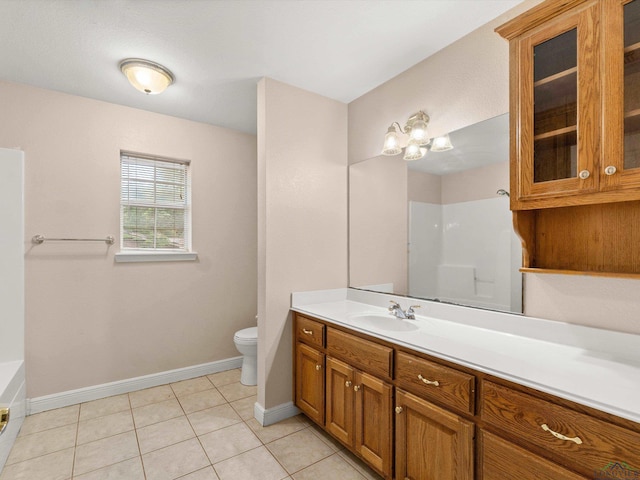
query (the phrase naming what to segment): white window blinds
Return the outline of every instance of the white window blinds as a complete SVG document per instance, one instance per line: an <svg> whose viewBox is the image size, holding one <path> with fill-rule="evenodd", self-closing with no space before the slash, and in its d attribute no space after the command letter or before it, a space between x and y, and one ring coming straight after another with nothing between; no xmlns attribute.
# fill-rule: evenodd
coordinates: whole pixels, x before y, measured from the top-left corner
<svg viewBox="0 0 640 480"><path fill-rule="evenodd" d="M121 249L165 250L190 251L190 193L189 162L162 159L121 152Z"/></svg>

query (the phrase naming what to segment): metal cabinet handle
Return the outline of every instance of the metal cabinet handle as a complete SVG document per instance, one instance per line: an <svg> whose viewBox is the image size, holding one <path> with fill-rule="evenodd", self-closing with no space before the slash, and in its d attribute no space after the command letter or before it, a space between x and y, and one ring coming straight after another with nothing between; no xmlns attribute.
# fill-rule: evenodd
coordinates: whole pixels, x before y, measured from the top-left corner
<svg viewBox="0 0 640 480"><path fill-rule="evenodd" d="M616 173L617 169L615 166L609 165L611 166L607 166L604 170L605 174L609 176L613 175Z"/></svg>
<svg viewBox="0 0 640 480"><path fill-rule="evenodd" d="M359 385L355 385L353 388L355 392L358 392L360 390L360 386Z"/></svg>
<svg viewBox="0 0 640 480"><path fill-rule="evenodd" d="M304 334L309 335L313 335L313 330L308 330L304 328L302 330Z"/></svg>
<svg viewBox="0 0 640 480"><path fill-rule="evenodd" d="M424 383L428 385L438 386L440 385L438 381L436 380L432 381L427 379L420 374L418 374L418 379L422 381Z"/></svg>
<svg viewBox="0 0 640 480"><path fill-rule="evenodd" d="M6 428L9 422L10 416L10 409L8 408L0 408L0 434L2 434Z"/></svg>
<svg viewBox="0 0 640 480"><path fill-rule="evenodd" d="M352 382L348 380L347 380L345 383L345 387L349 388L350 386L351 388Z"/></svg>
<svg viewBox="0 0 640 480"><path fill-rule="evenodd" d="M584 180L585 179L589 178L590 174L591 173L587 170L583 170L579 172L579 178Z"/></svg>
<svg viewBox="0 0 640 480"><path fill-rule="evenodd" d="M316 368L317 371L321 370L322 366L320 364L316 364L315 368Z"/></svg>
<svg viewBox="0 0 640 480"><path fill-rule="evenodd" d="M560 433L554 431L549 428L547 424L542 424L541 427L544 431L546 431L550 433L555 437L561 440L574 442L575 443L579 445L583 443L581 439L577 436L572 438L566 436Z"/></svg>
<svg viewBox="0 0 640 480"><path fill-rule="evenodd" d="M400 406L396 406L398 407L395 407L395 411L397 414L401 414L403 410L404 409Z"/></svg>

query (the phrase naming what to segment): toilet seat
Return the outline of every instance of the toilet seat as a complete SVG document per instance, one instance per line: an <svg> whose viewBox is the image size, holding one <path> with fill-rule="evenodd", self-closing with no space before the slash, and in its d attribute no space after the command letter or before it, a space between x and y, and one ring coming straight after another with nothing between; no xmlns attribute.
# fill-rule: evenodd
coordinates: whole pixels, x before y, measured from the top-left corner
<svg viewBox="0 0 640 480"><path fill-rule="evenodd" d="M258 335L257 327L250 327L237 331L234 336L234 342L241 345L257 345Z"/></svg>

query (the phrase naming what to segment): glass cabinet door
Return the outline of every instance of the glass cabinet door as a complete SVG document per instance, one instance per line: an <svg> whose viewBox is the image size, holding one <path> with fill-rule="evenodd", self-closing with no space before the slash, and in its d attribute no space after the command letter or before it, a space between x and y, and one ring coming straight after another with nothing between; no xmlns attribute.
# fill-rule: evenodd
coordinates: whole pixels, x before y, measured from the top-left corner
<svg viewBox="0 0 640 480"><path fill-rule="evenodd" d="M534 120L533 181L537 183L575 177L577 173L577 95L578 91L577 74L577 27L533 47L533 80Z"/></svg>
<svg viewBox="0 0 640 480"><path fill-rule="evenodd" d="M597 77L598 73L598 36L592 33L596 25L597 4L552 24L547 28L533 33L521 41L521 105L532 105L531 112L522 107L521 144L520 196L525 197L566 194L597 189L598 180L593 170L599 156L598 125L599 106L597 99L599 92Z"/></svg>
<svg viewBox="0 0 640 480"><path fill-rule="evenodd" d="M624 109L624 170L640 168L640 0L634 0L623 6L624 23Z"/></svg>

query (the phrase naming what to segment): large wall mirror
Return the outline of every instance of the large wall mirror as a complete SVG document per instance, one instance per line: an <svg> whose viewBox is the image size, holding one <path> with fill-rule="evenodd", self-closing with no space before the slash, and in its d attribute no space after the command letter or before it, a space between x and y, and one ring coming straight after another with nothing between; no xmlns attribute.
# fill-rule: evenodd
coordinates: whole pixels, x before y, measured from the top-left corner
<svg viewBox="0 0 640 480"><path fill-rule="evenodd" d="M349 173L349 231L350 287L503 311L522 313L521 245L513 229L508 195L509 179L509 116L505 114L450 133L453 149L445 152L429 152L419 161L405 162L400 155L391 157L379 156L351 165Z"/></svg>

